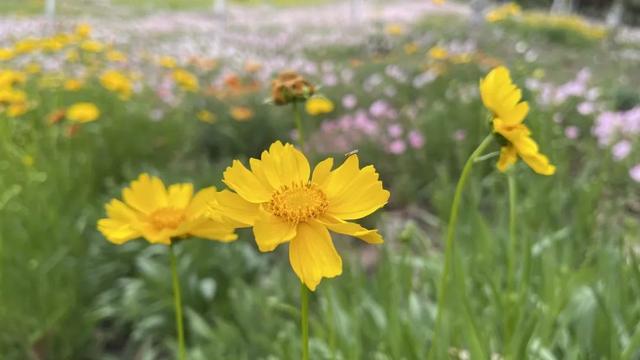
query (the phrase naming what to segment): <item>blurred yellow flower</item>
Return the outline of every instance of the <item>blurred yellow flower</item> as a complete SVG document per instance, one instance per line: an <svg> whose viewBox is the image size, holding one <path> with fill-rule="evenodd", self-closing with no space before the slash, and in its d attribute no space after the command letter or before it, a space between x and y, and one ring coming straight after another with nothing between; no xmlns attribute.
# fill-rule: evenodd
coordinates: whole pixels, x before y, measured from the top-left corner
<svg viewBox="0 0 640 360"><path fill-rule="evenodd" d="M41 72L42 68L40 64L33 62L31 62L25 66L25 71L30 74L37 74Z"/></svg>
<svg viewBox="0 0 640 360"><path fill-rule="evenodd" d="M132 95L133 85L131 80L121 72L114 70L109 70L104 72L100 78L101 85L108 90L119 94L121 99L126 100Z"/></svg>
<svg viewBox="0 0 640 360"><path fill-rule="evenodd" d="M410 42L406 44L405 44L403 48L406 55L411 55L417 52L418 50L418 45L414 42Z"/></svg>
<svg viewBox="0 0 640 360"><path fill-rule="evenodd" d="M84 102L80 102L72 105L66 111L66 118L71 121L81 123L85 123L94 121L100 116L100 112L96 105L92 103Z"/></svg>
<svg viewBox="0 0 640 360"><path fill-rule="evenodd" d="M231 108L230 113L231 117L235 120L241 122L247 121L251 119L254 115L253 111L250 108L241 106L236 106Z"/></svg>
<svg viewBox="0 0 640 360"><path fill-rule="evenodd" d="M13 59L15 56L15 51L11 48L0 48L0 61L7 61Z"/></svg>
<svg viewBox="0 0 640 360"><path fill-rule="evenodd" d="M162 67L169 69L174 69L177 65L176 59L170 56L161 56L158 62Z"/></svg>
<svg viewBox="0 0 640 360"><path fill-rule="evenodd" d="M199 88L199 83L197 77L190 72L182 69L178 69L173 72L173 79L183 90L191 92L196 92Z"/></svg>
<svg viewBox="0 0 640 360"><path fill-rule="evenodd" d="M532 139L530 129L522 123L529 111L529 106L527 102L521 102L522 92L512 81L509 71L506 67L501 66L492 70L485 78L480 81L480 91L482 100L486 108L492 112L492 118L493 131L497 135L502 146L499 160L497 166L499 170L503 172L517 161L518 156L538 174L551 175L555 173L556 167L551 165L548 158L539 152L538 144Z"/></svg>
<svg viewBox="0 0 640 360"><path fill-rule="evenodd" d="M445 4L445 0L432 0L432 3L435 5L440 6Z"/></svg>
<svg viewBox="0 0 640 360"><path fill-rule="evenodd" d="M120 244L141 237L149 242L169 245L173 241L184 237L191 236L226 242L236 240L235 229L232 222L226 221L217 213L210 209L209 204L214 202L219 193L212 187L205 188L193 195L193 185L189 183L174 184L167 188L159 178L143 173L122 192L124 202L113 198L106 206L107 217L98 221L98 229L111 243Z"/></svg>
<svg viewBox="0 0 640 360"><path fill-rule="evenodd" d="M20 40L16 43L14 47L17 54L22 54L29 53L37 49L38 43L37 39L31 38L26 38L21 40Z"/></svg>
<svg viewBox="0 0 640 360"><path fill-rule="evenodd" d="M206 123L212 124L216 122L217 120L214 114L206 110L202 110L197 113L197 117L199 121Z"/></svg>
<svg viewBox="0 0 640 360"><path fill-rule="evenodd" d="M92 29L90 25L86 23L81 23L76 26L75 30L75 34L82 38L87 38L91 35Z"/></svg>
<svg viewBox="0 0 640 360"><path fill-rule="evenodd" d="M104 44L98 41L94 40L86 40L81 43L80 48L85 51L89 52L98 53L103 51L105 47Z"/></svg>
<svg viewBox="0 0 640 360"><path fill-rule="evenodd" d="M331 113L334 109L334 105L332 101L324 97L316 96L308 99L305 104L305 108L307 113L314 116L324 114Z"/></svg>
<svg viewBox="0 0 640 360"><path fill-rule="evenodd" d="M70 91L76 91L82 88L83 84L81 80L75 79L69 79L65 81L63 86L65 90Z"/></svg>
<svg viewBox="0 0 640 360"><path fill-rule="evenodd" d="M32 155L24 155L21 160L22 160L23 165L24 165L27 167L31 167L34 165L35 161Z"/></svg>
<svg viewBox="0 0 640 360"><path fill-rule="evenodd" d="M392 36L399 36L403 34L404 32L404 28L399 24L388 24L385 28L385 33Z"/></svg>
<svg viewBox="0 0 640 360"><path fill-rule="evenodd" d="M121 63L127 61L127 58L125 54L119 51L115 50L111 50L107 52L106 56L107 60L108 60L112 62L117 62Z"/></svg>
<svg viewBox="0 0 640 360"><path fill-rule="evenodd" d="M7 110L7 115L10 117L18 117L22 115L27 112L28 108L26 102L15 102L17 103L10 104Z"/></svg>
<svg viewBox="0 0 640 360"><path fill-rule="evenodd" d="M250 158L250 171L237 159L224 173L224 182L232 191L222 191L211 207L247 227L252 227L257 246L263 252L273 251L280 244L289 242L289 259L294 272L309 289L315 290L321 279L334 277L342 274L342 261L334 246L328 230L356 237L370 244L378 244L384 242L377 230L369 230L349 220L361 219L386 205L390 194L383 187L378 174L372 165L360 169L358 155L350 155L341 166L332 171L333 159L329 158L319 163L311 173L309 162L304 155L290 144L283 144L279 141L272 144L269 150L263 152L260 159Z"/></svg>
<svg viewBox="0 0 640 360"><path fill-rule="evenodd" d="M491 10L485 15L485 19L489 22L498 22L506 19L513 16L517 16L521 14L521 9L519 5L515 3L507 3Z"/></svg>
<svg viewBox="0 0 640 360"><path fill-rule="evenodd" d="M68 50L65 54L65 59L70 62L76 62L80 59L80 55L78 51L75 49L71 49L73 50Z"/></svg>
<svg viewBox="0 0 640 360"><path fill-rule="evenodd" d="M429 49L428 54L428 55L431 59L438 60L443 60L447 58L448 56L448 51L444 48L442 46L436 45Z"/></svg>

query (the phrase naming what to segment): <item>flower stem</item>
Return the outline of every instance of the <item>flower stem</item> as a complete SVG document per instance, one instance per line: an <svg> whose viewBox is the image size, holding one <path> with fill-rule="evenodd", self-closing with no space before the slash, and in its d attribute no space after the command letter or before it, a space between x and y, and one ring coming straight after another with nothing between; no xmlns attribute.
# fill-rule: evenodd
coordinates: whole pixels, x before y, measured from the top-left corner
<svg viewBox="0 0 640 360"><path fill-rule="evenodd" d="M177 270L177 265L176 256L173 247L173 242L169 246L169 253L173 287L174 302L176 322L176 329L178 340L178 360L186 360L186 355L183 322L180 285Z"/></svg>
<svg viewBox="0 0 640 360"><path fill-rule="evenodd" d="M300 292L301 302L301 316L302 350L302 360L309 360L309 338L308 319L309 297L308 290L305 284L301 282L301 288Z"/></svg>
<svg viewBox="0 0 640 360"><path fill-rule="evenodd" d="M508 260L508 292L514 291L513 284L515 280L515 268L516 246L516 215L515 211L516 201L516 186L514 174L510 173L507 176L508 180L509 200L509 237Z"/></svg>
<svg viewBox="0 0 640 360"><path fill-rule="evenodd" d="M447 302L448 288L450 280L454 256L454 240L459 211L460 204L464 187L468 179L476 158L481 154L492 141L493 134L489 134L472 153L467 160L463 168L460 178L457 183L451 208L447 230L444 267L440 282L437 310L435 329L433 339L428 358L441 358L437 356L437 345L442 332L443 311Z"/></svg>
<svg viewBox="0 0 640 360"><path fill-rule="evenodd" d="M294 115L295 123L298 135L298 142L301 149L302 150L304 149L305 143L303 127L301 112L297 102L296 101L292 102L292 103Z"/></svg>

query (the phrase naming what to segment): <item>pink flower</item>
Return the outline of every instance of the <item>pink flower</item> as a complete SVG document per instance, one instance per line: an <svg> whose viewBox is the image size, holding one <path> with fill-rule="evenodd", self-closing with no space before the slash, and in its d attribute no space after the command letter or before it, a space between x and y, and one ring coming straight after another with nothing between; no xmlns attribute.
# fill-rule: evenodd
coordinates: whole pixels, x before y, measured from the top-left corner
<svg viewBox="0 0 640 360"><path fill-rule="evenodd" d="M392 124L387 127L387 131L389 135L393 138L397 138L401 136L403 132L403 127L399 124Z"/></svg>
<svg viewBox="0 0 640 360"><path fill-rule="evenodd" d="M640 183L640 164L637 164L629 170L629 174L632 179L636 182Z"/></svg>
<svg viewBox="0 0 640 360"><path fill-rule="evenodd" d="M345 95L342 100L342 104L345 108L349 109L353 109L357 104L357 100L356 96L352 94L347 94L349 95Z"/></svg>
<svg viewBox="0 0 640 360"><path fill-rule="evenodd" d="M453 138L454 140L459 142L464 141L464 140L466 137L466 131L462 129L461 129L454 131Z"/></svg>
<svg viewBox="0 0 640 360"><path fill-rule="evenodd" d="M423 147L425 143L425 141L424 137L420 132L416 130L411 130L408 136L409 143L411 147L415 149L419 149Z"/></svg>
<svg viewBox="0 0 640 360"><path fill-rule="evenodd" d="M591 102L585 101L577 105L577 111L582 115L588 115L592 114L595 110L595 105Z"/></svg>
<svg viewBox="0 0 640 360"><path fill-rule="evenodd" d="M632 150L632 146L630 142L626 140L622 140L614 145L612 149L612 153L615 161L620 161L627 157L631 151Z"/></svg>
<svg viewBox="0 0 640 360"><path fill-rule="evenodd" d="M574 126L569 126L564 130L565 135L567 138L572 140L577 139L580 134L580 130L578 127Z"/></svg>
<svg viewBox="0 0 640 360"><path fill-rule="evenodd" d="M389 152L393 154L398 155L404 153L406 150L406 145L404 141L399 139L395 140L389 144L388 149Z"/></svg>

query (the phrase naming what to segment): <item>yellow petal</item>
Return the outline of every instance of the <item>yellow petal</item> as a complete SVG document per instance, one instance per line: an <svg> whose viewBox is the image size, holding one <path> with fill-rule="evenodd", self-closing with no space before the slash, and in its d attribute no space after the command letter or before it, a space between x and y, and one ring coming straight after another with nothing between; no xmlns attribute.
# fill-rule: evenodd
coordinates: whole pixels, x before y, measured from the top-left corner
<svg viewBox="0 0 640 360"><path fill-rule="evenodd" d="M555 173L556 167L550 164L549 159L544 155L540 153L535 153L531 154L522 154L520 155L525 163L533 169L537 173L543 175L552 175Z"/></svg>
<svg viewBox="0 0 640 360"><path fill-rule="evenodd" d="M106 205L106 209L108 218L102 219L98 221L98 230L111 242L117 244L121 244L133 239L140 237L141 233L138 229L138 214L133 210L119 200L114 199L110 203Z"/></svg>
<svg viewBox="0 0 640 360"><path fill-rule="evenodd" d="M131 183L130 187L123 190L123 198L125 203L135 209L143 213L148 214L161 207L166 207L168 203L167 195L165 187L162 181L156 177L152 177L145 173L144 173L139 176L139 178Z"/></svg>
<svg viewBox="0 0 640 360"><path fill-rule="evenodd" d="M376 229L372 230L367 229L355 223L342 221L336 218L326 216L318 220L323 224L327 226L331 231L356 237L370 244L380 244L384 242L383 238Z"/></svg>
<svg viewBox="0 0 640 360"><path fill-rule="evenodd" d="M216 196L217 192L215 187L207 187L197 192L190 201L186 207L185 214L188 219L193 219L204 216L208 213L212 202L216 201ZM171 187L169 191L171 195Z"/></svg>
<svg viewBox="0 0 640 360"><path fill-rule="evenodd" d="M223 182L246 200L253 203L263 203L269 201L271 197L271 193L259 180L254 174L250 171L238 160L234 160L232 166L226 169L223 176Z"/></svg>
<svg viewBox="0 0 640 360"><path fill-rule="evenodd" d="M517 161L517 154L516 149L511 145L501 147L500 157L497 164L498 171L504 172L512 165Z"/></svg>
<svg viewBox="0 0 640 360"><path fill-rule="evenodd" d="M227 190L222 191L217 193L216 196L215 202L211 204L213 210L222 215L245 226L253 226L259 214L259 205L251 203L247 201L237 194L234 193Z"/></svg>
<svg viewBox="0 0 640 360"><path fill-rule="evenodd" d="M168 191L168 200L169 206L180 209L186 208L189 204L193 195L193 185L189 183L185 183L181 184L176 184L169 186Z"/></svg>
<svg viewBox="0 0 640 360"><path fill-rule="evenodd" d="M508 113L501 115L504 120L510 124L515 124L522 123L529 111L529 106L527 102L521 102L514 107Z"/></svg>
<svg viewBox="0 0 640 360"><path fill-rule="evenodd" d="M382 182L378 180L379 176L373 166L368 166L362 169L358 169L357 156L351 155L343 165L331 173L329 178L325 183L325 189L329 203L327 213L340 219L345 220L357 219L369 215L386 204L390 195L388 191L383 189Z"/></svg>
<svg viewBox="0 0 640 360"><path fill-rule="evenodd" d="M292 183L299 184L308 182L310 174L310 166L308 161L302 153L290 144L283 144L278 141L271 145L269 151L262 152L261 159L262 169L266 177L273 188L278 189L282 187L291 185Z"/></svg>
<svg viewBox="0 0 640 360"><path fill-rule="evenodd" d="M205 218L200 218L187 224L189 228L188 233L194 236L201 238L225 242L235 241L238 238L234 231L234 228L224 223Z"/></svg>
<svg viewBox="0 0 640 360"><path fill-rule="evenodd" d="M328 231L324 225L314 222L312 223L302 223L298 225L297 234L290 242L289 257L292 268L298 277L310 290L314 291L322 278L331 278L342 274L342 261L334 246Z"/></svg>
<svg viewBox="0 0 640 360"><path fill-rule="evenodd" d="M313 172L311 181L319 185L322 185L329 175L333 166L333 158L327 158L316 165Z"/></svg>
<svg viewBox="0 0 640 360"><path fill-rule="evenodd" d="M296 225L287 222L278 217L263 211L256 221L253 230L254 236L259 249L262 252L273 251L278 245L291 240L296 234Z"/></svg>

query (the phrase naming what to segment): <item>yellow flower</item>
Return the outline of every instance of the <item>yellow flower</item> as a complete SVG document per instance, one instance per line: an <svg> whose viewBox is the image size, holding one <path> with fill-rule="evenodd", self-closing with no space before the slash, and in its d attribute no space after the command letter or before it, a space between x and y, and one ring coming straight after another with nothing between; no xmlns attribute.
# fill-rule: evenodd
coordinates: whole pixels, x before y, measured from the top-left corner
<svg viewBox="0 0 640 360"><path fill-rule="evenodd" d="M444 5L445 1L446 0L432 0L432 3L435 5L439 6Z"/></svg>
<svg viewBox="0 0 640 360"><path fill-rule="evenodd" d="M250 120L253 116L254 115L253 111L249 108L241 106L236 106L231 108L230 113L231 117L235 120L240 122L244 122Z"/></svg>
<svg viewBox="0 0 640 360"><path fill-rule="evenodd" d="M259 250L263 252L273 251L278 245L289 241L289 259L294 272L309 289L315 290L322 278L332 278L342 273L342 261L334 246L328 230L356 237L370 244L378 244L384 242L377 230L369 230L349 220L360 219L372 213L386 204L390 194L383 187L378 174L372 165L360 169L358 155L350 155L341 166L332 171L333 159L329 158L319 163L311 173L309 162L303 154L292 146L278 141L272 144L269 150L263 152L260 159L250 158L250 171L237 159L224 173L224 183L235 192L226 191L221 192L212 207L231 219L253 229L253 233Z"/></svg>
<svg viewBox="0 0 640 360"><path fill-rule="evenodd" d="M0 61L6 61L10 60L14 58L15 54L14 50L10 48L0 48Z"/></svg>
<svg viewBox="0 0 640 360"><path fill-rule="evenodd" d="M66 114L66 118L71 121L82 123L85 123L94 121L100 116L100 112L96 105L92 103L85 102L81 102L72 105L67 109Z"/></svg>
<svg viewBox="0 0 640 360"><path fill-rule="evenodd" d="M406 55L411 55L417 52L418 50L418 45L414 42L410 42L406 44L405 44L403 48Z"/></svg>
<svg viewBox="0 0 640 360"><path fill-rule="evenodd" d="M205 188L193 195L193 185L189 183L174 184L167 188L159 178L143 173L127 188L123 189L122 196L124 202L113 198L106 206L107 217L98 221L98 229L111 243L120 244L141 237L152 243L157 243L169 245L172 241L183 237L192 236L227 242L236 240L233 223L223 220L220 215L211 210L209 204L215 201L218 193L214 187Z"/></svg>
<svg viewBox="0 0 640 360"><path fill-rule="evenodd" d="M107 52L106 56L107 60L111 61L112 62L126 62L127 58L125 54L119 51L115 50L111 50Z"/></svg>
<svg viewBox="0 0 640 360"><path fill-rule="evenodd" d="M437 45L433 47L428 51L428 54L431 59L438 60L442 60L447 58L448 56L448 51L444 48L438 45Z"/></svg>
<svg viewBox="0 0 640 360"><path fill-rule="evenodd" d="M41 72L42 68L40 64L32 62L33 63L30 63L25 66L25 71L30 74L36 74Z"/></svg>
<svg viewBox="0 0 640 360"><path fill-rule="evenodd" d="M131 80L126 76L120 72L113 70L109 70L104 72L100 78L101 85L108 90L119 94L122 99L124 100L128 99L131 95L133 89L133 85Z"/></svg>
<svg viewBox="0 0 640 360"><path fill-rule="evenodd" d="M519 5L515 3L508 3L494 9L490 11L486 14L485 19L489 22L498 22L507 19L507 18L520 15L522 11Z"/></svg>
<svg viewBox="0 0 640 360"><path fill-rule="evenodd" d="M87 38L91 35L92 29L90 25L86 23L81 23L76 26L75 30L75 34L82 38Z"/></svg>
<svg viewBox="0 0 640 360"><path fill-rule="evenodd" d="M214 114L206 110L202 110L197 113L197 116L198 120L203 121L201 122L212 124L216 122L217 120Z"/></svg>
<svg viewBox="0 0 640 360"><path fill-rule="evenodd" d="M392 36L399 36L403 34L404 33L404 29L401 25L397 24L388 24L385 28L385 33Z"/></svg>
<svg viewBox="0 0 640 360"><path fill-rule="evenodd" d="M177 65L176 59L170 56L163 56L159 59L158 63L163 67L169 69L174 69Z"/></svg>
<svg viewBox="0 0 640 360"><path fill-rule="evenodd" d="M183 90L191 92L196 92L199 88L199 84L198 80L194 74L182 69L178 69L173 72L173 79Z"/></svg>
<svg viewBox="0 0 640 360"><path fill-rule="evenodd" d="M28 155L24 155L21 160L22 160L23 165L24 165L27 167L31 167L34 165L35 161L35 160L33 157L33 156L26 154Z"/></svg>
<svg viewBox="0 0 640 360"><path fill-rule="evenodd" d="M81 43L80 48L88 52L98 53L103 51L104 49L104 44L98 41L92 40L86 40Z"/></svg>
<svg viewBox="0 0 640 360"><path fill-rule="evenodd" d="M26 102L18 102L10 105L7 110L7 113L9 117L18 117L22 115L27 112L28 108Z"/></svg>
<svg viewBox="0 0 640 360"><path fill-rule="evenodd" d="M497 166L499 170L503 172L520 158L537 173L544 175L551 175L555 173L555 166L551 165L548 158L539 152L538 144L531 138L531 132L523 122L529 111L529 106L527 102L521 102L522 94L520 89L513 83L508 68L501 66L492 70L485 78L480 81L480 91L482 100L486 108L492 112L493 131L498 135L502 143L501 153Z"/></svg>
<svg viewBox="0 0 640 360"><path fill-rule="evenodd" d="M70 62L76 62L80 59L80 55L78 51L75 49L71 50L70 50L65 53L65 59Z"/></svg>
<svg viewBox="0 0 640 360"><path fill-rule="evenodd" d="M69 79L64 82L64 89L68 91L76 91L82 88L83 82L77 79Z"/></svg>
<svg viewBox="0 0 640 360"><path fill-rule="evenodd" d="M324 97L316 96L311 98L306 101L305 108L308 114L313 115L319 115L329 113L334 110L334 104L328 99Z"/></svg>

